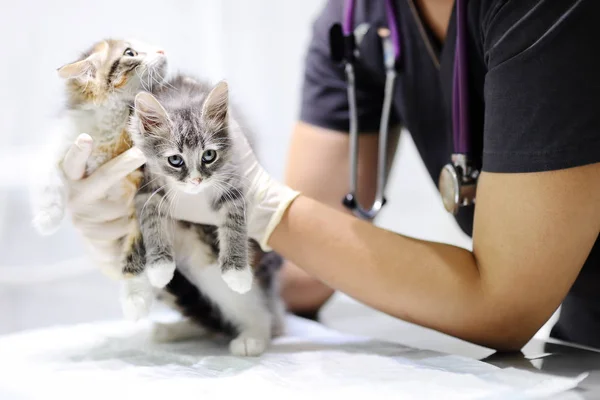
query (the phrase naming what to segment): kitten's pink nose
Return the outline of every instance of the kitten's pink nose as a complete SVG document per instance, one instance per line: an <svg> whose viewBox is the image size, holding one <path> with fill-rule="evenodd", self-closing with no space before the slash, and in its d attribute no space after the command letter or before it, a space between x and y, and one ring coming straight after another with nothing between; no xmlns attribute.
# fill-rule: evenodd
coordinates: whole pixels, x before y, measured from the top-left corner
<svg viewBox="0 0 600 400"><path fill-rule="evenodd" d="M191 181L194 185L198 185L202 182L202 178L192 178Z"/></svg>
<svg viewBox="0 0 600 400"><path fill-rule="evenodd" d="M157 53L164 55L165 54L164 50L157 50Z"/></svg>

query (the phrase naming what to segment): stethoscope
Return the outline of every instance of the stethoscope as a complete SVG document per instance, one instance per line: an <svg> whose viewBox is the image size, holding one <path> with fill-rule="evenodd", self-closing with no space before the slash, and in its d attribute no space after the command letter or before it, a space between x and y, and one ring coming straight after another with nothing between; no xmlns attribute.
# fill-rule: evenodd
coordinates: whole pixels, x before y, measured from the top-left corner
<svg viewBox="0 0 600 400"><path fill-rule="evenodd" d="M330 45L332 58L336 61L345 63L350 120L350 191L341 202L358 217L370 220L376 217L386 203L384 193L386 182L388 133L390 113L397 74L396 67L401 55L400 35L396 21L392 0L385 0L386 13L388 28L381 28L376 32L382 41L383 59L386 74L383 105L380 123L378 150L377 181L375 199L369 210L361 205L356 197L358 174L358 133L359 129L356 100L355 63L359 55L358 46L368 28L363 25L353 28L355 0L347 0L343 25L337 24L333 25L330 31ZM467 67L466 30L466 0L456 0L457 28L456 50L453 81L453 140L454 150L449 163L442 168L438 184L444 206L448 212L456 215L460 207L474 204L479 171L471 162Z"/></svg>

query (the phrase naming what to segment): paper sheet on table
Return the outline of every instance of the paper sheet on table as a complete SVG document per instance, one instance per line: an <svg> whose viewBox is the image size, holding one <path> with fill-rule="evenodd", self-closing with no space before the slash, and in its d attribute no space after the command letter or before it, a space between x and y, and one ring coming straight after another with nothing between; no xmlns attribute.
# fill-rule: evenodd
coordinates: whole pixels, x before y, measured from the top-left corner
<svg viewBox="0 0 600 400"><path fill-rule="evenodd" d="M416 399L516 399L555 394L575 387L585 376L573 379L551 376L513 369L502 369L474 360L404 347L400 345L350 336L330 330L315 322L289 316L288 335L276 340L266 354L258 358L240 358L229 355L226 341L201 340L164 344L151 343L148 337L149 323L107 322L53 328L0 337L0 399L159 399L170 398L227 399L256 394L263 399L309 399L332 398Z"/></svg>

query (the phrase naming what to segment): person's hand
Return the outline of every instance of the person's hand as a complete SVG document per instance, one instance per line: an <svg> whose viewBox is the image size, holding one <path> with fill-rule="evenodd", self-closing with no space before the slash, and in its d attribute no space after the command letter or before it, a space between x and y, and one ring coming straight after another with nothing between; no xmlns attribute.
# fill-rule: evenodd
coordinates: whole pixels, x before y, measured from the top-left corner
<svg viewBox="0 0 600 400"><path fill-rule="evenodd" d="M88 134L81 134L68 150L62 163L62 169L66 182L68 195L67 208L71 215L73 226L82 235L86 248L86 252L103 273L113 279L122 279L121 262L123 252L118 240L127 234L130 222L129 218L131 199L110 199L107 195L109 189L145 163L145 158L139 149L132 148L100 167L89 176L85 176L86 164L91 154L93 146L93 139Z"/></svg>
<svg viewBox="0 0 600 400"><path fill-rule="evenodd" d="M230 121L230 133L233 137L234 151L234 158L241 166L240 174L245 177L245 183L247 187L248 204L247 209L248 233L249 237L257 241L264 251L270 251L268 244L269 239L273 231L280 221L285 211L291 203L300 193L273 179L259 163L241 127L234 121ZM206 224L214 224L218 217L205 200L200 198L201 195L187 195L182 193L178 195L177 206L172 212L173 217L191 222Z"/></svg>

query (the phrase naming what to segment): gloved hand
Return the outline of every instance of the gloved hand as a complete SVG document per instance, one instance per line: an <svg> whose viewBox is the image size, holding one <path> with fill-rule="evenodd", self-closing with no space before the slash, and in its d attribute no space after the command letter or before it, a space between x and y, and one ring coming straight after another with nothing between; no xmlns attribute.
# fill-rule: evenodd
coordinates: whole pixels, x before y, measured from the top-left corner
<svg viewBox="0 0 600 400"><path fill-rule="evenodd" d="M81 234L87 249L87 253L104 274L114 279L122 278L121 263L122 250L118 243L118 239L124 236L128 229L128 199L110 199L106 197L107 190L145 163L145 158L139 149L132 148L99 168L89 176L85 177L86 163L92 151L93 141L89 135L81 134L67 152L62 163L62 168L66 181L68 195L67 208L71 215L73 225Z"/></svg>
<svg viewBox="0 0 600 400"><path fill-rule="evenodd" d="M259 163L242 129L235 120L231 119L229 127L233 140L235 154L234 158L241 166L241 173L246 179L248 201L247 212L249 237L258 242L264 252L272 250L267 244L272 233L290 204L300 193L273 179ZM176 209L171 212L175 218L192 222L208 224L214 224L217 217L210 207L198 207L199 195L189 195L181 194L178 198Z"/></svg>

